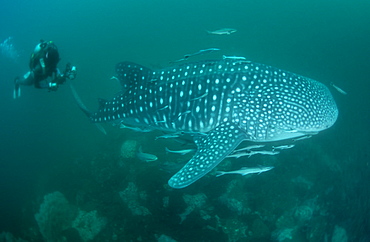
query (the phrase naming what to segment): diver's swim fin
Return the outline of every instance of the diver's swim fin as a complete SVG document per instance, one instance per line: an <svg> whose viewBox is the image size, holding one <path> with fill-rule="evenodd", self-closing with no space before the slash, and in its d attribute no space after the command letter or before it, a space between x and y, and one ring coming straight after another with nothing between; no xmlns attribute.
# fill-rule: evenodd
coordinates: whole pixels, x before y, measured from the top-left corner
<svg viewBox="0 0 370 242"><path fill-rule="evenodd" d="M20 85L17 83L18 79L19 78L15 78L14 83L13 98L14 99L16 99L20 97L21 96L21 92Z"/></svg>

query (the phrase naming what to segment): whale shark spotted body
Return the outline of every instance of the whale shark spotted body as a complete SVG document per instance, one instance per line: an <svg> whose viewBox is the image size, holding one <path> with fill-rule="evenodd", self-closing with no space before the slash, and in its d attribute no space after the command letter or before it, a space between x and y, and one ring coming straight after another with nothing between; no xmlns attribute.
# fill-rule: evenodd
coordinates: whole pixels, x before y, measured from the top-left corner
<svg viewBox="0 0 370 242"><path fill-rule="evenodd" d="M323 84L309 78L266 65L248 61L226 59L224 60L211 60L187 63L158 70L153 70L131 62L121 62L116 65L117 77L123 87L123 91L109 101L100 100L100 106L97 112L88 114L93 123L101 123L106 122L145 129L160 130L172 133L191 134L198 149L189 162L169 180L168 184L174 188L184 188L198 180L210 171L232 152L242 141L261 142L269 142L295 138L317 133L328 128L334 124L338 115L338 110L335 102L328 88Z"/></svg>

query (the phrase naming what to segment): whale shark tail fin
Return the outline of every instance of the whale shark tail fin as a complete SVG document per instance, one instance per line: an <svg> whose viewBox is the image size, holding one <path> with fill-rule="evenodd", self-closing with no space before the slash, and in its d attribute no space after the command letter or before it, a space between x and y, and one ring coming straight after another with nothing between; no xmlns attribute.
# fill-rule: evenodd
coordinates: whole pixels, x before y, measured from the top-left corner
<svg viewBox="0 0 370 242"><path fill-rule="evenodd" d="M72 84L70 84L70 87L75 100L76 100L77 103L79 108L84 112L86 116L90 118L92 114L92 112L87 109L87 108L80 98ZM107 134L104 128L100 124L96 123L95 122L96 127L104 134L106 135Z"/></svg>

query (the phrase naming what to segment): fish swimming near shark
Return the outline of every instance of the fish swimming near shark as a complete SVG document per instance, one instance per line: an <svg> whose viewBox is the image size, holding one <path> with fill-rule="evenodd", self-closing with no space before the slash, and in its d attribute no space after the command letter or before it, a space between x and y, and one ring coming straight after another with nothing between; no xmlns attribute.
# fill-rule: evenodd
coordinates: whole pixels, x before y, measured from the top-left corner
<svg viewBox="0 0 370 242"><path fill-rule="evenodd" d="M198 55L202 55L210 53L221 50L217 48L209 48L207 49L203 49L193 53L192 54L188 54L184 55L184 57L180 59L173 61L170 62L170 64L172 64L180 62L187 60L188 60L189 57L197 56Z"/></svg>
<svg viewBox="0 0 370 242"><path fill-rule="evenodd" d="M225 59L240 60L246 60L246 58L241 56L229 56L223 55L222 58Z"/></svg>
<svg viewBox="0 0 370 242"><path fill-rule="evenodd" d="M276 155L280 153L281 152L277 151L271 150L273 151L265 150L248 150L250 151L236 152L235 152L225 157L230 158L239 158L245 156L252 157L250 156L258 154L265 155Z"/></svg>
<svg viewBox="0 0 370 242"><path fill-rule="evenodd" d="M159 158L158 157L152 154L146 153L145 154L142 150L142 148L141 145L136 153L136 157L140 160L142 161L149 162L155 161Z"/></svg>
<svg viewBox="0 0 370 242"><path fill-rule="evenodd" d="M332 82L329 84L334 88L340 93L344 95L347 95L347 92L337 86Z"/></svg>
<svg viewBox="0 0 370 242"><path fill-rule="evenodd" d="M171 150L166 147L166 149L165 147L166 152L171 153L184 155L190 153L190 152L194 152L196 151L195 149L191 149L177 150Z"/></svg>
<svg viewBox="0 0 370 242"><path fill-rule="evenodd" d="M208 34L219 35L229 35L238 31L236 29L228 28L223 28L221 29L220 29L212 31L207 31Z"/></svg>
<svg viewBox="0 0 370 242"><path fill-rule="evenodd" d="M216 177L218 177L227 174L239 174L243 176L250 174L256 174L254 173L260 174L260 173L268 171L274 168L275 167L256 167L250 168L246 167L242 167L240 170L230 171L217 171Z"/></svg>
<svg viewBox="0 0 370 242"><path fill-rule="evenodd" d="M100 98L100 106L97 112L91 113L85 107L81 107L93 123L102 123L123 124L132 127L145 127L145 129L160 130L170 133L179 133L191 135L197 147L197 151L187 164L170 179L168 183L172 188L183 188L188 186L204 176L235 150L242 141L256 142L269 142L296 138L317 133L330 127L335 123L338 115L338 110L335 102L328 88L323 84L309 78L266 65L253 62L244 62L226 59L227 60L210 60L188 63L157 70L152 70L141 65L130 62L121 62L116 65L117 76L124 90L108 102Z"/></svg>
<svg viewBox="0 0 370 242"><path fill-rule="evenodd" d="M221 50L218 48L209 48L207 49L203 49L191 54L188 54L184 55L184 58L188 58L194 56L206 54L210 53Z"/></svg>

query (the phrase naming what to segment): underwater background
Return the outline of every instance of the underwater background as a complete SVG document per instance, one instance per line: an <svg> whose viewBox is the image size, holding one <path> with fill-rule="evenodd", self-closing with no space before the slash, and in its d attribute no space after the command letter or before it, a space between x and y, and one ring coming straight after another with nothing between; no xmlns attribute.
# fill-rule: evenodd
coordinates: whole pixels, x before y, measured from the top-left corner
<svg viewBox="0 0 370 242"><path fill-rule="evenodd" d="M79 1L3 0L0 12L0 114L0 241L350 241L370 242L370 128L370 1L319 0L301 1L291 0L227 1L191 0ZM69 62L78 68L77 78L71 82L88 108L96 111L98 98L111 98L122 88L112 79L115 63L127 60L155 69L166 67L186 54L209 48L220 48L221 51L197 57L193 60L220 59L224 55L244 56L249 60L266 64L318 80L329 87L338 105L339 117L334 126L309 139L297 142L295 147L272 157L256 156L225 160L215 169L234 170L244 166L273 165L274 169L265 173L246 176L232 175L216 178L214 171L187 188L178 190L170 189L166 182L192 155L166 154L165 148L182 149L181 145L173 140L154 140L162 132L140 133L106 125L107 135L102 134L79 109L68 85L62 85L56 93L22 86L22 97L16 100L12 99L14 78L27 72L29 57L40 39L51 40L58 46L61 60L58 66L62 69ZM140 145L145 152L157 155L158 160L149 163L138 160L134 154ZM206 31L232 27L238 31L230 35L209 35ZM349 94L343 95L330 86L331 81Z"/></svg>

